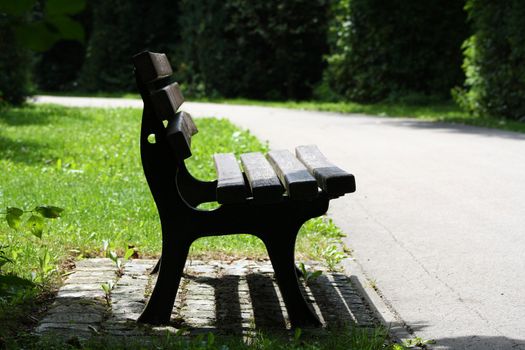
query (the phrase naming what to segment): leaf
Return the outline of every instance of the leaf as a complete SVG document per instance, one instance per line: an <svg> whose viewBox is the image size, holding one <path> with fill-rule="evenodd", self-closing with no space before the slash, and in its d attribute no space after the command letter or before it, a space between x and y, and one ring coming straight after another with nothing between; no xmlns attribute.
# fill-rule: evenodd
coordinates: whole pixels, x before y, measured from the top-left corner
<svg viewBox="0 0 525 350"><path fill-rule="evenodd" d="M8 15L16 16L20 16L31 10L35 4L37 0L0 0L0 13L4 13Z"/></svg>
<svg viewBox="0 0 525 350"><path fill-rule="evenodd" d="M44 225L44 220L41 216L35 215L31 215L31 217L27 220L26 224L29 228L29 229L32 234L40 239L42 238L42 236Z"/></svg>
<svg viewBox="0 0 525 350"><path fill-rule="evenodd" d="M61 214L64 210L65 209L59 207L53 206L39 206L35 208L36 213L37 212L45 218L57 218L61 216Z"/></svg>
<svg viewBox="0 0 525 350"><path fill-rule="evenodd" d="M85 0L47 0L46 3L45 10L46 14L50 15L54 15L58 14L62 15L67 14L71 15L72 14L76 14L80 12L84 9L86 4Z"/></svg>
<svg viewBox="0 0 525 350"><path fill-rule="evenodd" d="M84 43L84 29L80 23L66 16L62 15L56 15L47 17L47 22L51 25L56 28L59 34L60 39L74 40Z"/></svg>
<svg viewBox="0 0 525 350"><path fill-rule="evenodd" d="M314 280L316 279L322 275L322 271L314 271L316 272L311 273L310 280Z"/></svg>
<svg viewBox="0 0 525 350"><path fill-rule="evenodd" d="M14 207L7 207L6 210L6 220L10 228L17 230L20 227L21 217L23 215L24 211L21 209Z"/></svg>
<svg viewBox="0 0 525 350"><path fill-rule="evenodd" d="M116 263L118 259L118 255L113 251L109 251L107 255L110 259Z"/></svg>
<svg viewBox="0 0 525 350"><path fill-rule="evenodd" d="M133 248L128 248L125 253L124 258L126 260L127 260L134 255L135 251Z"/></svg>
<svg viewBox="0 0 525 350"><path fill-rule="evenodd" d="M30 49L38 52L42 52L47 50L53 46L60 38L58 33L53 33L47 26L44 21L36 21L38 22L25 23L20 25L15 28L15 34L17 41L26 47Z"/></svg>

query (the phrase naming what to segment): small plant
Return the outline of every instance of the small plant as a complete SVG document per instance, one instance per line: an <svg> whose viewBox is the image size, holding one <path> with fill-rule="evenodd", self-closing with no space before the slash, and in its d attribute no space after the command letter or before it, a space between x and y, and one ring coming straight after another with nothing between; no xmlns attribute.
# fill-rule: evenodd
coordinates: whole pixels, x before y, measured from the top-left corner
<svg viewBox="0 0 525 350"><path fill-rule="evenodd" d="M336 271L340 268L338 266L342 260L346 257L345 253L341 252L338 248L338 244L334 243L327 246L323 249L318 249L318 253L324 260L326 265L330 271Z"/></svg>
<svg viewBox="0 0 525 350"><path fill-rule="evenodd" d="M15 263L19 252L15 250L11 251L11 258L8 257L6 251L7 246L0 246L0 297L6 297L15 295L22 290L28 288L35 286L34 282L44 282L50 274L57 270L51 262L51 256L48 249L43 245L42 240L45 219L55 219L61 216L63 209L55 206L37 206L31 210L25 210L15 207L7 207L5 211L0 213L5 215L5 219L9 227L16 231L26 230L39 239L41 248L43 248L43 253L38 258L38 274L34 272L31 275L31 280L25 279L12 274L4 274L2 268L9 263ZM24 220L24 215L28 218Z"/></svg>
<svg viewBox="0 0 525 350"><path fill-rule="evenodd" d="M309 282L313 281L322 275L322 271L317 270L317 271L308 271L304 263L301 262L299 266L300 269L302 273L303 278L306 284L309 284Z"/></svg>
<svg viewBox="0 0 525 350"><path fill-rule="evenodd" d="M105 294L104 296L106 301L106 303L109 307L110 305L110 298L111 290L113 289L114 285L113 281L109 280L111 281L107 281L107 283L102 284L101 287Z"/></svg>
<svg viewBox="0 0 525 350"><path fill-rule="evenodd" d="M129 245L125 252L124 257L124 262L123 261L114 250L111 249L111 245L109 240L103 240L103 253L105 253L106 257L110 259L114 262L117 269L117 274L119 277L123 275L124 263L126 261L133 257L137 255L136 247Z"/></svg>
<svg viewBox="0 0 525 350"><path fill-rule="evenodd" d="M420 337L415 337L413 338L404 340L403 342L403 346L407 348L412 348L416 347L425 348L430 344L434 344L437 342L436 341L431 339L429 340L425 340Z"/></svg>

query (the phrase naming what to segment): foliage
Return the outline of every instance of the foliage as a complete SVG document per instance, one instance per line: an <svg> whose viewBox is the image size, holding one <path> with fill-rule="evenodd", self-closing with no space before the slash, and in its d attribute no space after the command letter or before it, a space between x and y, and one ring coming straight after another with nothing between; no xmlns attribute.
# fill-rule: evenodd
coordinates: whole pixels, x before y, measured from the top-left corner
<svg viewBox="0 0 525 350"><path fill-rule="evenodd" d="M316 280L318 278L322 275L322 271L318 270L314 271L309 270L302 261L299 265L300 270L305 283L308 284L312 281Z"/></svg>
<svg viewBox="0 0 525 350"><path fill-rule="evenodd" d="M44 247L42 255L38 257L39 265L39 275L35 274L31 274L31 280L17 276L12 273L5 274L1 269L7 264L13 264L18 263L18 253L11 251L9 257L7 251L7 246L0 245L0 299L13 297L26 289L31 288L35 286L34 281L44 282L48 275L54 271L54 267L50 262L50 258L49 251ZM26 230L39 239L40 245L42 245L42 236L44 228L44 219L55 219L61 216L63 209L55 206L38 206L31 210L25 210L14 207L7 207L5 211L1 214L5 215L5 219L8 226L14 231L18 233L22 230ZM23 224L22 217L30 215Z"/></svg>
<svg viewBox="0 0 525 350"><path fill-rule="evenodd" d="M0 72L0 102L4 101L10 104L19 105L31 94L30 73L33 64L29 50L41 52L50 48L60 39L74 40L82 42L84 38L84 31L82 26L70 16L82 11L85 4L84 0L26 0L22 1L0 0Z"/></svg>
<svg viewBox="0 0 525 350"><path fill-rule="evenodd" d="M518 0L499 2L484 0L468 0L465 7L468 12L474 33L463 45L465 57L463 67L466 75L465 90L459 89L455 91L455 98L466 110L479 114L485 114L512 119L525 120L525 67L523 63L525 59L525 28L522 21L525 16L525 2Z"/></svg>
<svg viewBox="0 0 525 350"><path fill-rule="evenodd" d="M364 102L375 102L387 98L396 99L407 94L417 93L427 95L436 95L447 96L451 88L462 81L460 44L467 36L466 16L463 11L462 2L454 0L398 0L385 2L378 0L343 0L335 2L329 34L331 49L324 81L338 94L353 101Z"/></svg>
<svg viewBox="0 0 525 350"><path fill-rule="evenodd" d="M112 349L116 350L125 349L169 349L192 350L317 350L325 349L342 350L390 350L404 349L388 344L388 332L382 328L373 329L354 327L340 327L320 331L315 329L295 329L292 333L266 332L259 331L242 336L209 333L192 336L186 336L183 330L175 333L166 332L166 335L160 335L146 339L135 337L93 337L84 341L72 336L66 343L63 339L55 337L48 337L20 339L15 343L8 344L9 349L70 349L70 344L76 344L75 348L92 349Z"/></svg>
<svg viewBox="0 0 525 350"><path fill-rule="evenodd" d="M16 105L23 103L28 95L31 93L30 74L31 58L29 50L23 47L16 41L15 34L12 26L11 19L4 14L0 13L0 104L5 103Z"/></svg>
<svg viewBox="0 0 525 350"><path fill-rule="evenodd" d="M195 90L204 90L207 96L243 97L267 99L283 99L287 98L302 99L310 96L313 86L320 79L323 66L322 56L326 51L325 34L327 22L327 0L299 0L281 1L277 0L250 2L238 0L183 0L181 4L180 29L182 33L182 51L184 55L182 62L178 67L181 82L190 81Z"/></svg>
<svg viewBox="0 0 525 350"><path fill-rule="evenodd" d="M92 33L88 44L85 61L79 80L80 88L87 91L127 91L136 89L132 69L131 58L134 54L147 49L151 51L172 53L179 42L179 31L177 25L177 1L163 0L142 1L136 0L95 0L90 2L92 13Z"/></svg>

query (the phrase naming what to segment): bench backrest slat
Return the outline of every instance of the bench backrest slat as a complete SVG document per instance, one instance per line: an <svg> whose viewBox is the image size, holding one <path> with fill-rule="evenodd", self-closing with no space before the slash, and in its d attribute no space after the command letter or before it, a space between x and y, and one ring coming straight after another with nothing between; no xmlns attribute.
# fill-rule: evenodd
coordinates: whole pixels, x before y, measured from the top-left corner
<svg viewBox="0 0 525 350"><path fill-rule="evenodd" d="M151 95L151 100L155 111L158 118L162 120L166 120L171 121L184 101L184 99L179 87L179 86L176 82L166 86L161 89L154 91Z"/></svg>
<svg viewBox="0 0 525 350"><path fill-rule="evenodd" d="M166 136L168 141L175 153L175 154L180 161L188 158L192 155L191 150L191 136L197 132L196 128L189 114L182 111L177 113L173 119L168 124L166 128Z"/></svg>
<svg viewBox="0 0 525 350"><path fill-rule="evenodd" d="M172 68L168 60L166 55L162 53L155 53L145 51L133 56L133 61L134 65L137 70L139 76L143 83L148 84L170 76L173 74Z"/></svg>

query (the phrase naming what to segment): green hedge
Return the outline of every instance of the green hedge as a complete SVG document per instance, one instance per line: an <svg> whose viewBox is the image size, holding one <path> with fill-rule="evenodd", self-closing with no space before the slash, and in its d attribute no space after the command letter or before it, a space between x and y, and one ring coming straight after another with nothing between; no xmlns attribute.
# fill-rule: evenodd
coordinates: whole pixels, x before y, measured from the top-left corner
<svg viewBox="0 0 525 350"><path fill-rule="evenodd" d="M180 18L184 56L179 67L182 82L190 82L205 92L208 96L241 97L269 99L300 99L309 97L315 84L321 79L323 67L323 55L327 50L326 35L328 0L274 0L249 2L241 0L182 0Z"/></svg>
<svg viewBox="0 0 525 350"><path fill-rule="evenodd" d="M30 52L19 44L15 39L13 29L13 24L8 17L0 13L0 105L4 102L15 105L23 103L29 95L31 91L30 76L32 61Z"/></svg>
<svg viewBox="0 0 525 350"><path fill-rule="evenodd" d="M332 53L328 59L329 64L325 78L330 87L345 98L361 102L374 102L387 98L416 93L420 94L448 96L451 88L463 81L463 75L461 69L461 44L467 36L468 30L462 2L457 0L343 0L336 2L330 34Z"/></svg>
<svg viewBox="0 0 525 350"><path fill-rule="evenodd" d="M471 111L477 113L509 118L525 120L525 2L521 0L495 1L482 0L468 0L466 7L475 33L465 43L465 58L463 66L466 76L466 90L457 94L456 98L461 105Z"/></svg>
<svg viewBox="0 0 525 350"><path fill-rule="evenodd" d="M137 0L94 0L89 3L93 14L93 26L87 49L85 61L80 78L80 89L88 91L135 91L135 84L132 69L131 56L145 49L158 52L173 52L179 40L179 33L177 25L178 10L176 1L164 0L141 1Z"/></svg>

